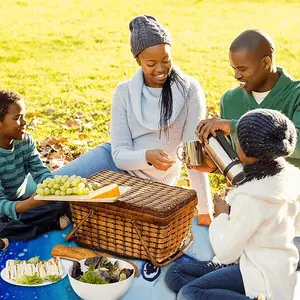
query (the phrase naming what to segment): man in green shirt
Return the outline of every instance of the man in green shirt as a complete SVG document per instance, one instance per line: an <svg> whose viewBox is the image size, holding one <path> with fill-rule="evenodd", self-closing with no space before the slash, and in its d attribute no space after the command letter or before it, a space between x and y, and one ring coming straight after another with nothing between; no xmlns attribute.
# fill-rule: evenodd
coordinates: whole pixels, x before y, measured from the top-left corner
<svg viewBox="0 0 300 300"><path fill-rule="evenodd" d="M215 136L215 131L219 129L223 131L226 135L230 135L233 147L236 148L237 135L236 134L236 125L239 118L245 113L250 110L258 108L264 108L278 110L285 114L295 125L298 131L298 141L294 153L286 160L300 168L300 81L296 81L287 73L281 68L276 66L275 61L275 50L273 42L269 36L257 30L247 30L239 35L231 44L229 56L231 66L234 70L235 77L240 83L239 87L227 91L221 99L220 108L220 112L221 120L217 118L202 120L197 127L198 135L201 142L206 143L208 142L207 138L210 133ZM300 238L298 236L294 241L299 251L300 249ZM198 171L205 171L199 167ZM217 168L210 167L212 171ZM300 268L300 261L298 265Z"/></svg>
<svg viewBox="0 0 300 300"><path fill-rule="evenodd" d="M275 60L275 50L274 45L270 37L260 31L254 30L247 30L239 35L231 44L229 57L231 66L234 70L235 77L240 83L239 87L229 90L223 95L220 105L220 110L221 119L214 118L201 121L197 128L200 140L205 143L209 133L215 134L216 129L221 130L231 137L232 142L234 149L236 146L236 125L239 118L245 113L250 110L258 108L265 108L278 110L285 114L295 125L300 133L300 81L296 81L280 67L276 67ZM298 142L295 152L287 159L294 165L300 167L300 139L298 134Z"/></svg>

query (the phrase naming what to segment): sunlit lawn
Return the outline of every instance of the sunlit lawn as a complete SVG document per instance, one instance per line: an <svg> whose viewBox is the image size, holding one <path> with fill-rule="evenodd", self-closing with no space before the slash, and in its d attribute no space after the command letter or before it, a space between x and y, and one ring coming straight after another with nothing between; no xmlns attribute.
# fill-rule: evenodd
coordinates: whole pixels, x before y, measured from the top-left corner
<svg viewBox="0 0 300 300"><path fill-rule="evenodd" d="M207 104L211 113L218 112L219 98L224 92L236 84L228 60L228 49L232 40L245 29L256 28L264 30L274 38L277 49L277 64L283 66L295 77L300 78L300 25L300 1L230 1L215 1L159 0L146 1L134 0L121 1L87 0L53 0L49 1L33 0L24 1L0 0L0 87L14 90L24 95L27 103L30 121L35 114L38 121L30 130L38 141L42 141L48 136L67 137L69 145L76 149L78 144L72 142L85 138L89 142L82 152L109 139L109 118L110 103L115 86L121 81L130 77L138 67L130 52L128 23L136 15L145 13L155 15L160 22L168 28L173 38L173 57L176 64L187 73L196 77L204 87L207 97ZM68 120L72 120L79 115L82 122L79 132L78 127L61 126ZM54 113L50 114L48 109L53 109Z"/></svg>

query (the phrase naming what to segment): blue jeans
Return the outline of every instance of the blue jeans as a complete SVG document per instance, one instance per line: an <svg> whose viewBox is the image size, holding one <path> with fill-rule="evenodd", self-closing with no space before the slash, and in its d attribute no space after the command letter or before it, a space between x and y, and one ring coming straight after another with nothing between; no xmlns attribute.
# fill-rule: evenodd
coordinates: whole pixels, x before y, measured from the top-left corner
<svg viewBox="0 0 300 300"><path fill-rule="evenodd" d="M177 298L179 300L221 300L249 300L250 298L245 295L244 285L239 265L234 265L226 266L214 263L209 261L203 262L196 261L191 263L174 264L167 272L165 279L167 286L175 292L178 293Z"/></svg>
<svg viewBox="0 0 300 300"><path fill-rule="evenodd" d="M70 176L75 175L87 178L88 177L103 170L109 170L121 173L126 173L126 172L117 168L113 160L111 152L111 143L105 143L105 144L98 146L84 154L78 158L72 161L66 165L54 171L53 170L53 174L66 175Z"/></svg>
<svg viewBox="0 0 300 300"><path fill-rule="evenodd" d="M28 240L36 237L41 234L51 230L58 229L60 228L59 223L59 219L62 215L67 214L71 218L69 206L68 202L54 202L47 205L39 207L33 208L18 215L18 220L14 220L5 215L0 214L0 238L7 238L13 240Z"/></svg>

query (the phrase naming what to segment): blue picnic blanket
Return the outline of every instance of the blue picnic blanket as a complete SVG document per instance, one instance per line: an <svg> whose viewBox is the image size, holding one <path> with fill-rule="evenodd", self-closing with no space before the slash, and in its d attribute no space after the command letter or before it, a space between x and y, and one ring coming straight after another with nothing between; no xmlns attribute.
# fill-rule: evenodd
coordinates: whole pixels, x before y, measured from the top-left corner
<svg viewBox="0 0 300 300"><path fill-rule="evenodd" d="M122 300L154 300L159 299L172 300L176 300L176 295L166 287L164 280L164 276L170 265L160 268L153 266L149 261L139 260L130 260L137 265L140 275L136 277L132 286ZM76 246L75 241L67 243L64 238L71 229L71 226L62 231L55 231L49 232L31 241L17 242L10 242L9 248L4 251L0 252L0 272L5 266L6 260L11 259L28 259L34 256L39 256L42 260L51 258L51 251L54 246L58 244L63 244L72 246ZM80 299L73 290L66 275L63 280L50 285L39 287L22 287L9 284L0 279L0 300L33 300L37 299L50 300L58 299L69 300L76 300ZM210 260L213 256L213 252L209 242L208 227L204 226L197 226L195 217L192 230L195 239L193 243L183 256L176 261L181 260L190 261L195 259L202 260Z"/></svg>

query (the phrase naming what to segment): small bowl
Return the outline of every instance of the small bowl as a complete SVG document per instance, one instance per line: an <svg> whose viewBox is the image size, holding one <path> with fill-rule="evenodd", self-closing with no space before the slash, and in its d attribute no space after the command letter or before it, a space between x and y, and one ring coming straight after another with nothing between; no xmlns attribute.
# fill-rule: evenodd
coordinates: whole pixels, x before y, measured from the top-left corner
<svg viewBox="0 0 300 300"><path fill-rule="evenodd" d="M119 265L121 269L125 268L133 270L133 274L125 280L119 282L104 284L95 284L85 283L75 279L71 277L70 272L71 274L72 265L68 272L68 277L71 285L76 294L80 297L85 300L97 300L101 299L110 300L117 300L121 298L129 289L133 282L134 278L134 270L132 266L128 263L120 259L108 258L106 259L114 264L117 260ZM79 261L82 271L84 272L88 270L88 267L84 265L85 259Z"/></svg>

